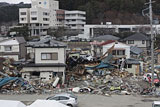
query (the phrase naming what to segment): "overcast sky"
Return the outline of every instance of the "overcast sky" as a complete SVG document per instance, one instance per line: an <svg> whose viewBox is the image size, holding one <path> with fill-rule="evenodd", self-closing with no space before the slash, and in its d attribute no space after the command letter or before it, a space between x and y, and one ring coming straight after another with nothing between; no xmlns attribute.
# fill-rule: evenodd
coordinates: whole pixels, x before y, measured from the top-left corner
<svg viewBox="0 0 160 107"><path fill-rule="evenodd" d="M5 2L12 3L16 4L20 2L29 3L32 1L30 0L0 0L0 2Z"/></svg>

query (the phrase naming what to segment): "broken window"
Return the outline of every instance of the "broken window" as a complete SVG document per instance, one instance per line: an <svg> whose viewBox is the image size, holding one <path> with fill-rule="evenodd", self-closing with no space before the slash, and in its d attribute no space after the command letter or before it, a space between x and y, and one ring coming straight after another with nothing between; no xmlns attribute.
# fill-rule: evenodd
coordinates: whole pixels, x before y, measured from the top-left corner
<svg viewBox="0 0 160 107"><path fill-rule="evenodd" d="M117 50L117 55L125 55L125 50Z"/></svg>
<svg viewBox="0 0 160 107"><path fill-rule="evenodd" d="M5 46L4 49L5 47L5 51L12 51L12 46Z"/></svg>
<svg viewBox="0 0 160 107"><path fill-rule="evenodd" d="M40 72L32 72L31 75L34 76L40 76Z"/></svg>
<svg viewBox="0 0 160 107"><path fill-rule="evenodd" d="M128 64L128 68L132 68L132 64Z"/></svg>
<svg viewBox="0 0 160 107"><path fill-rule="evenodd" d="M116 55L116 50L113 50L112 53L112 55Z"/></svg>

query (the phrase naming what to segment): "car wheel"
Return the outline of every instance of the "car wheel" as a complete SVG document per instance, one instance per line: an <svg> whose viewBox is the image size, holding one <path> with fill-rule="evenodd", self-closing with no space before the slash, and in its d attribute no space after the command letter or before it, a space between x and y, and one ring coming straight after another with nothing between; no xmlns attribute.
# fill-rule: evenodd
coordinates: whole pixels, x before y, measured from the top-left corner
<svg viewBox="0 0 160 107"><path fill-rule="evenodd" d="M70 104L67 104L67 106L72 107L74 107Z"/></svg>

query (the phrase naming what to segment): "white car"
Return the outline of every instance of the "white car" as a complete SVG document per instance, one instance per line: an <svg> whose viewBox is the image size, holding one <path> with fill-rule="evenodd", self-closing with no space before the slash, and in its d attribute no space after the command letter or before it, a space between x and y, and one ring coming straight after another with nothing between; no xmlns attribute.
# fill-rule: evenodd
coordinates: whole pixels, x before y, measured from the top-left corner
<svg viewBox="0 0 160 107"><path fill-rule="evenodd" d="M62 94L57 94L54 96L49 97L45 100L55 100L70 107L77 107L78 105L77 97L73 94L69 93L60 93Z"/></svg>
<svg viewBox="0 0 160 107"><path fill-rule="evenodd" d="M155 101L152 103L152 107L160 107L160 101Z"/></svg>

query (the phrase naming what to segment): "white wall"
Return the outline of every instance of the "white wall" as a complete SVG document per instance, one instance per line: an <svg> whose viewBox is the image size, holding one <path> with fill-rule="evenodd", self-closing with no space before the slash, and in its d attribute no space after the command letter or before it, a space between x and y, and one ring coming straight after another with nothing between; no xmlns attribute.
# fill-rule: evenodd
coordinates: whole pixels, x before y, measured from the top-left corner
<svg viewBox="0 0 160 107"><path fill-rule="evenodd" d="M126 58L130 58L130 46L127 45L122 43L118 42L118 45L117 43L116 45L114 41L113 43L108 44L103 46L103 54L109 50L107 49L109 49L114 45L114 43L115 45L114 49L125 49L125 52Z"/></svg>
<svg viewBox="0 0 160 107"><path fill-rule="evenodd" d="M126 45L127 44L131 46L136 46L140 48L146 48L147 46L147 41L145 41L145 44L142 44L142 41L135 41L134 39L134 44L128 44L128 41L126 41Z"/></svg>
<svg viewBox="0 0 160 107"><path fill-rule="evenodd" d="M29 81L30 79L30 75L31 77L30 73L36 71L40 72L40 77L38 78L47 78L42 80L45 81L51 80L49 79L51 78L52 80L53 74L53 72L62 72L64 75L65 70L65 67L25 67L21 70L22 74L22 78L24 78L24 79ZM23 77L26 75L26 78ZM62 77L65 78L64 76ZM51 74L51 77L50 76Z"/></svg>
<svg viewBox="0 0 160 107"><path fill-rule="evenodd" d="M30 23L30 8L20 8L19 11L19 23L25 24ZM21 15L21 12L25 12L27 14L25 15ZM24 20L21 19L24 18Z"/></svg>
<svg viewBox="0 0 160 107"><path fill-rule="evenodd" d="M30 23L37 23L44 24L48 24L51 22L48 20L49 21L44 21L43 18L48 18L49 19L49 16L43 15L43 12L49 13L49 10L48 9L38 8L31 8L30 11ZM32 16L31 12L37 12L37 14L33 15ZM33 16L35 18L37 18L37 20L32 20Z"/></svg>
<svg viewBox="0 0 160 107"><path fill-rule="evenodd" d="M35 63L38 63L36 64L41 63L65 63L65 49L63 48L35 48ZM58 54L58 60L41 60L41 53L54 53L52 52L57 52Z"/></svg>

